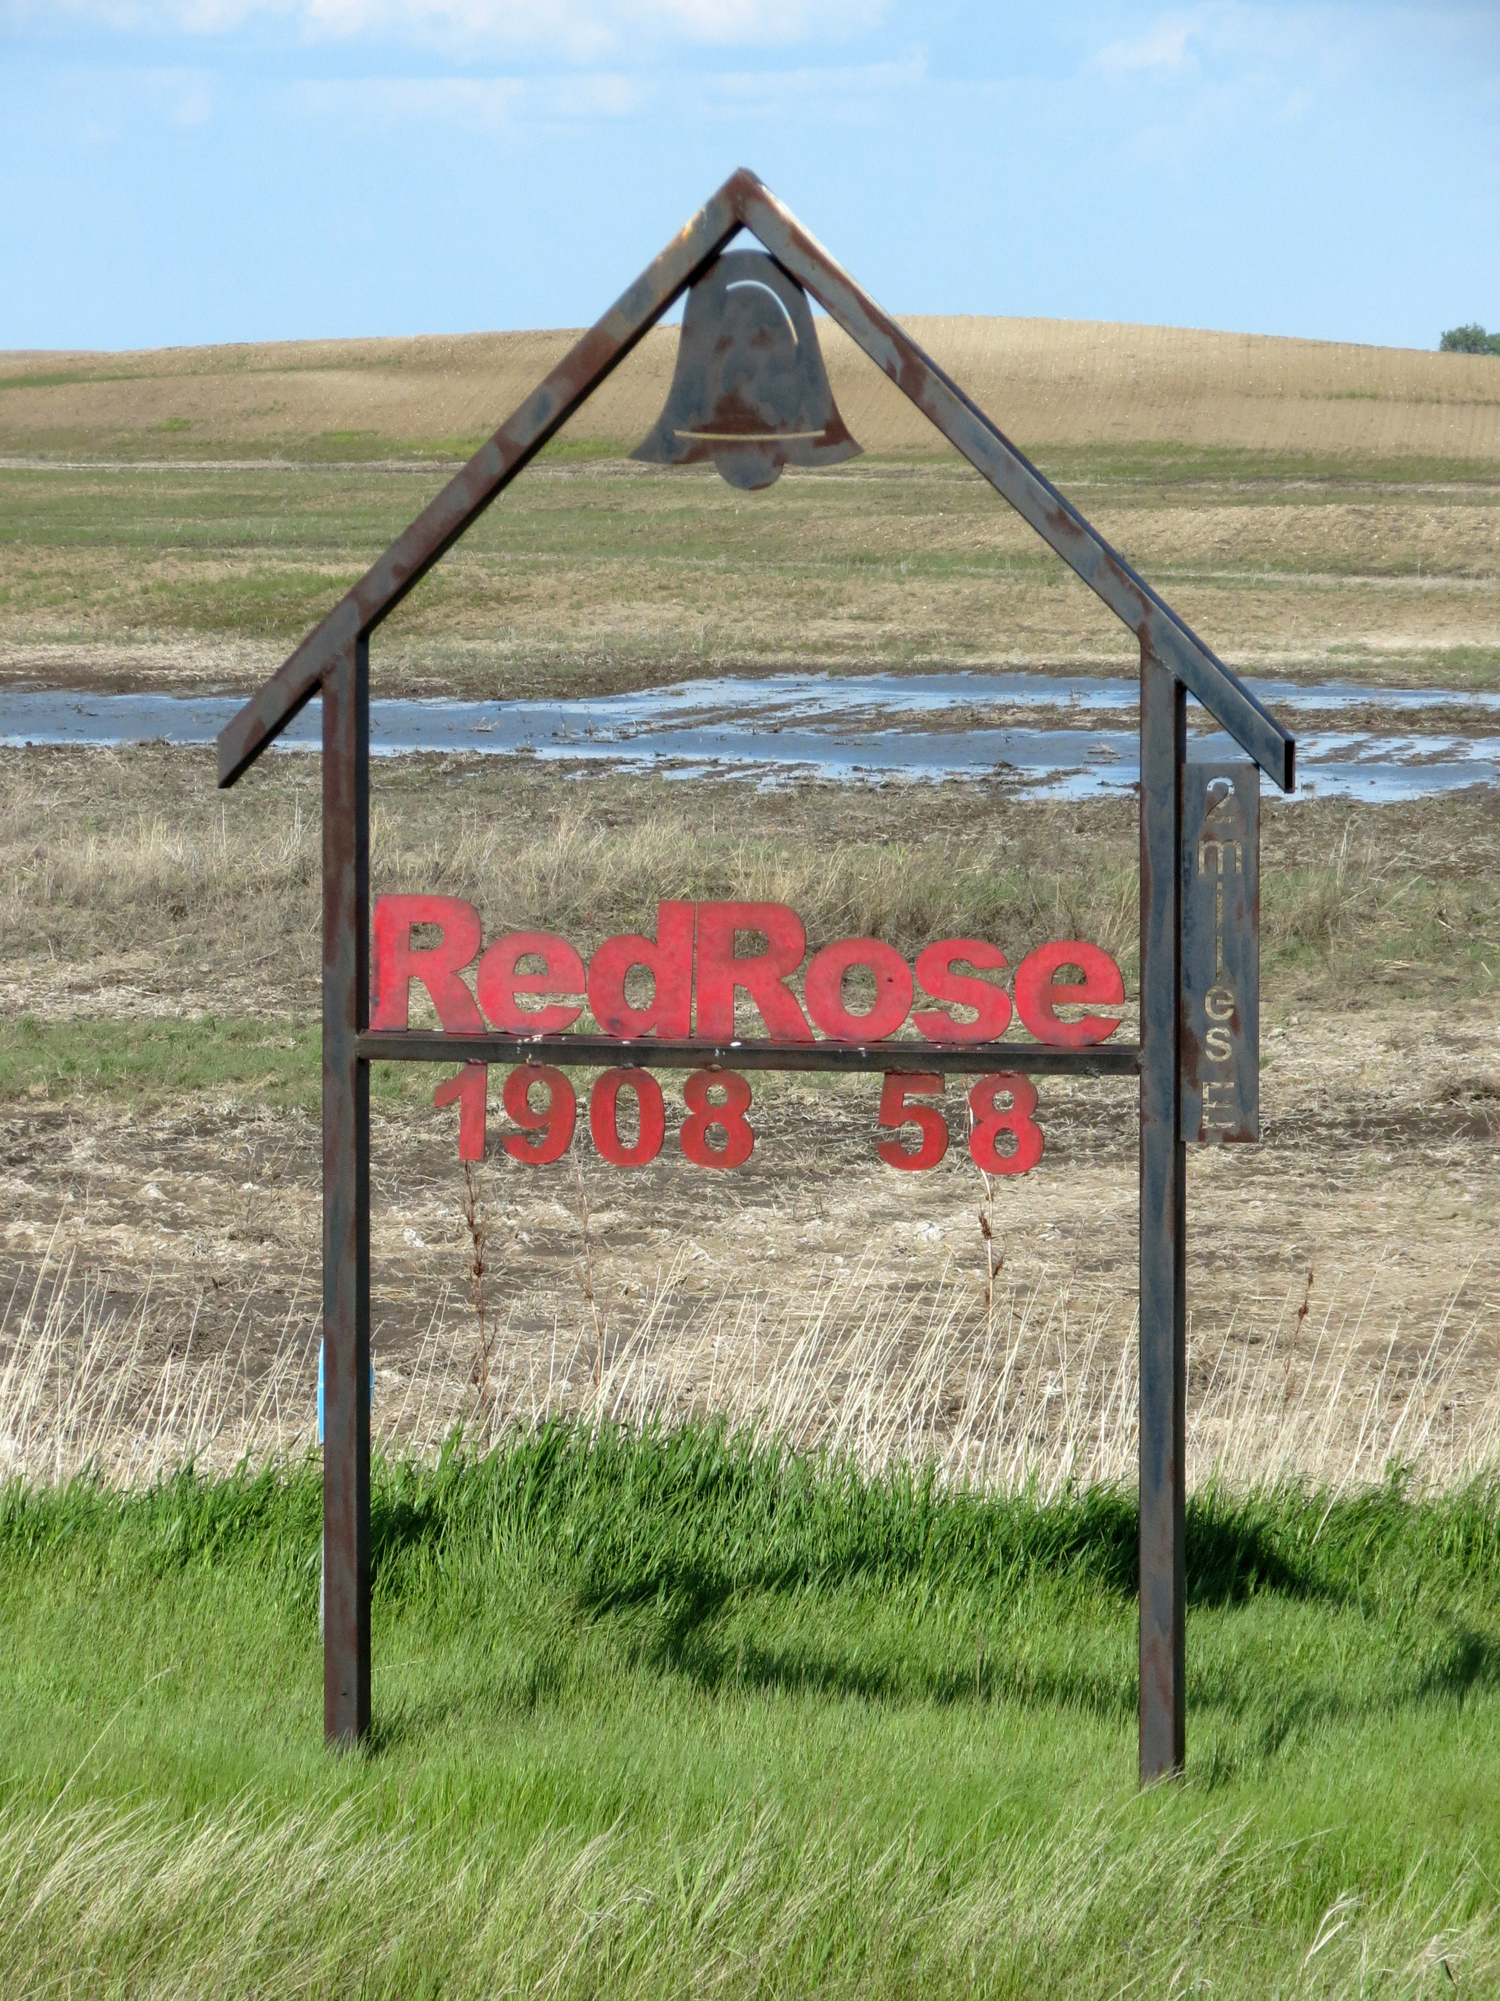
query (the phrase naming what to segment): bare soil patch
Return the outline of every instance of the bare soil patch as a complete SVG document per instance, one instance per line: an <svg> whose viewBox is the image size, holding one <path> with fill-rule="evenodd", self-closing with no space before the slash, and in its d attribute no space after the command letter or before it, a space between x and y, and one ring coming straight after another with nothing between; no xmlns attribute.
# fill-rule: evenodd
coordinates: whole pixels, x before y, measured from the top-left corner
<svg viewBox="0 0 1500 2001"><path fill-rule="evenodd" d="M151 748L122 753L0 752L1 1278L27 1284L51 1243L98 1311L136 1312L146 1366L209 1357L263 1382L315 1325L320 1228L316 1104L319 794L313 759L271 757L232 795L214 792L210 756ZM1410 1381L1429 1342L1464 1329L1464 1369L1494 1385L1500 834L1492 793L1372 810L1313 800L1266 813L1263 1146L1191 1160L1189 1263L1196 1340L1286 1359L1285 1398L1316 1339L1333 1342L1355 1431L1389 1370ZM1494 718L1461 696L1500 682L1500 363L1138 330L971 324L926 329L930 344L1227 660L1265 677L1447 687L1458 699L1402 728L1493 735ZM708 473L652 474L610 456L655 418L672 360L665 333L612 382L567 454L535 466L377 636L379 693L540 696L633 689L712 673L974 666L1133 673L1132 641L966 468L919 452L893 390L828 344L837 394L869 457L747 502ZM0 680L62 687L248 691L276 665L561 350L562 335L160 357L25 357L1 368L0 483ZM675 1148L630 1177L592 1159L533 1174L505 1160L495 1075L492 1153L480 1176L489 1305L534 1381L569 1372L601 1396L654 1300L712 1373L767 1300L846 1304L847 1274L875 1270L899 1298L1048 1301L1029 1365L1038 1411L1069 1378L1070 1315L1106 1302L1089 1368L1129 1355L1136 1197L1134 1112L1128 1086L1042 1084L1047 1153L1037 1173L996 1189L988 1251L954 1086L950 1157L929 1176L899 1176L874 1158L876 1084L757 1083L755 1155L740 1174L696 1171ZM1132 802L1022 807L999 786L691 788L504 760L407 759L376 772L375 888L435 888L475 900L490 931L539 922L588 947L614 930L650 927L659 896L769 895L802 908L814 940L871 931L909 950L948 930L996 937L1014 957L1046 936L1094 936L1134 971L1136 857ZM472 1253L451 1113L432 1110L432 1073L382 1081L376 1100L376 1334L384 1397L427 1365L435 1318L466 1355ZM1390 710L1308 717L1315 726L1388 728Z"/></svg>

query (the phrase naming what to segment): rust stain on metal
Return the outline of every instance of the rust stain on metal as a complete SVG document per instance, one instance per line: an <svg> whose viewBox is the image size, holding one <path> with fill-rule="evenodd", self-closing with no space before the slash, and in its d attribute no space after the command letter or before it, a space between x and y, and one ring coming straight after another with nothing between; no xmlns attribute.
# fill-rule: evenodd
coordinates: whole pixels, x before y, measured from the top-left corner
<svg viewBox="0 0 1500 2001"><path fill-rule="evenodd" d="M369 1422L369 1069L357 1050L368 998L368 702L366 649L361 643L345 648L327 680L323 715L323 1325L325 1402L324 1477L324 1736L331 1745L348 1746L363 1738L370 1721Z"/></svg>
<svg viewBox="0 0 1500 2001"><path fill-rule="evenodd" d="M845 1074L885 1073L906 1064L915 1070L977 1075L999 1069L1033 1075L1134 1076L1140 1068L1141 1052L1135 1045L1052 1046L1024 1041L982 1042L947 1041L850 1043L831 1041L784 1042L773 1039L618 1037L581 1033L535 1036L410 1030L365 1032L357 1040L362 1060L485 1063L536 1061L562 1067L588 1068L624 1064L655 1070L695 1069L712 1062L750 1071L775 1070Z"/></svg>
<svg viewBox="0 0 1500 2001"><path fill-rule="evenodd" d="M1178 864L1186 719L1184 690L1167 665L1145 648L1141 660L1141 913L1140 1282L1140 1438L1139 1772L1146 1783L1181 1769L1185 1750L1185 1499L1183 1476L1185 1425L1185 1150L1179 1138L1180 873Z"/></svg>
<svg viewBox="0 0 1500 2001"><path fill-rule="evenodd" d="M860 453L836 408L805 292L773 259L761 252L733 251L720 255L689 291L671 387L661 417L632 455L637 461L662 464L714 463L728 483L744 490L760 490L774 483L785 465L832 466Z"/></svg>
<svg viewBox="0 0 1500 2001"><path fill-rule="evenodd" d="M219 784L231 785L306 704L344 646L372 631L631 350L741 225L737 212L740 175L736 175L712 198L616 304L577 343L531 395L378 560L221 733L218 742Z"/></svg>
<svg viewBox="0 0 1500 2001"><path fill-rule="evenodd" d="M748 227L849 335L1120 618L1161 659L1283 789L1291 789L1294 772L1294 740L1176 614L914 342L871 301L758 182L741 211Z"/></svg>
<svg viewBox="0 0 1500 2001"><path fill-rule="evenodd" d="M357 636L367 636L723 248L739 227L748 227L778 262L882 368L941 431L1183 682L1284 790L1293 784L1294 741L1204 644L972 402L841 269L751 172L740 169L409 528L219 737L220 784L230 784L309 698L340 645Z"/></svg>

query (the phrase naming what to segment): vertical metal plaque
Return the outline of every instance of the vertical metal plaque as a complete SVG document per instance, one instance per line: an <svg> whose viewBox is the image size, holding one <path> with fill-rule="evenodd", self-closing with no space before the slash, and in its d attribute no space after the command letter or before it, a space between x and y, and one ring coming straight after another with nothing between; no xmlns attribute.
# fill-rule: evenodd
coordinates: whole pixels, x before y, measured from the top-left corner
<svg viewBox="0 0 1500 2001"><path fill-rule="evenodd" d="M1184 1140L1204 1144L1258 1142L1259 1004L1259 876L1260 814L1259 773L1254 764L1186 764L1182 830L1181 1132Z"/></svg>

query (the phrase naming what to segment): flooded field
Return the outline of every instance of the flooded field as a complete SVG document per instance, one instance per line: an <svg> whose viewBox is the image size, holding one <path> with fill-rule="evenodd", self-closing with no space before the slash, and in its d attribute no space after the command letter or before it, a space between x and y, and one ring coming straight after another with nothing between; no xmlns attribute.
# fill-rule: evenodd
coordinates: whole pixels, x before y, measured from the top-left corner
<svg viewBox="0 0 1500 2001"><path fill-rule="evenodd" d="M378 756L426 753L515 755L687 779L734 773L771 786L810 777L855 783L985 777L1001 781L1021 796L1081 799L1131 789L1139 781L1135 683L1107 678L964 672L920 674L775 675L695 681L615 695L538 702L376 698L371 705L372 748ZM1385 803L1500 780L1500 693L1386 689L1343 682L1302 686L1251 682L1256 694L1299 734L1299 792ZM0 742L9 745L208 745L240 706L234 697L12 689L0 691ZM286 750L317 750L321 739L321 702L315 698L279 740ZM1192 750L1207 761L1229 755L1235 747L1191 704Z"/></svg>

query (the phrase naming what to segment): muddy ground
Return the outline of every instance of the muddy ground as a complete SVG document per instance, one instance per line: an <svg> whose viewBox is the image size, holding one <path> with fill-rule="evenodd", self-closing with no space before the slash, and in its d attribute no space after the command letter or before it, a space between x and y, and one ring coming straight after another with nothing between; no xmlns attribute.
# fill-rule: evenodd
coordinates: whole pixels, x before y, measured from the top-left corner
<svg viewBox="0 0 1500 2001"><path fill-rule="evenodd" d="M1500 1038L1493 1025L1454 1012L1364 1009L1351 1019L1269 1020L1261 1147L1191 1157L1189 1271L1195 1316L1219 1326L1236 1313L1260 1330L1312 1271L1315 1297L1363 1308L1369 1338L1428 1339L1446 1311L1463 1320L1492 1309L1500 1278L1493 1219L1500 1204ZM699 1293L817 1284L823 1263L875 1258L918 1283L934 1281L950 1259L982 1290L987 1256L976 1218L986 1191L962 1144L960 1089L948 1089L957 1135L941 1168L904 1176L875 1161L877 1080L818 1089L756 1081L755 1154L732 1174L695 1168L669 1143L652 1167L625 1172L601 1164L580 1132L577 1158L540 1171L513 1164L500 1152L500 1105L480 1186L490 1231L491 1301L535 1338L587 1326L586 1278L607 1325L620 1329L659 1271L685 1248ZM2 1142L6 1277L21 1275L52 1239L106 1271L123 1304L150 1285L165 1339L180 1339L196 1317L198 1353L229 1337L252 1299L257 1342L276 1342L284 1314L315 1296L319 1247L319 1130L308 1112L171 1100L146 1112L89 1099L8 1106ZM1010 1284L1129 1290L1137 1228L1134 1096L1128 1084L1047 1080L1039 1087L1047 1153L1036 1171L996 1184L992 1221ZM387 1366L409 1355L446 1288L462 1312L470 1257L454 1117L418 1103L379 1110L374 1131L375 1341Z"/></svg>

